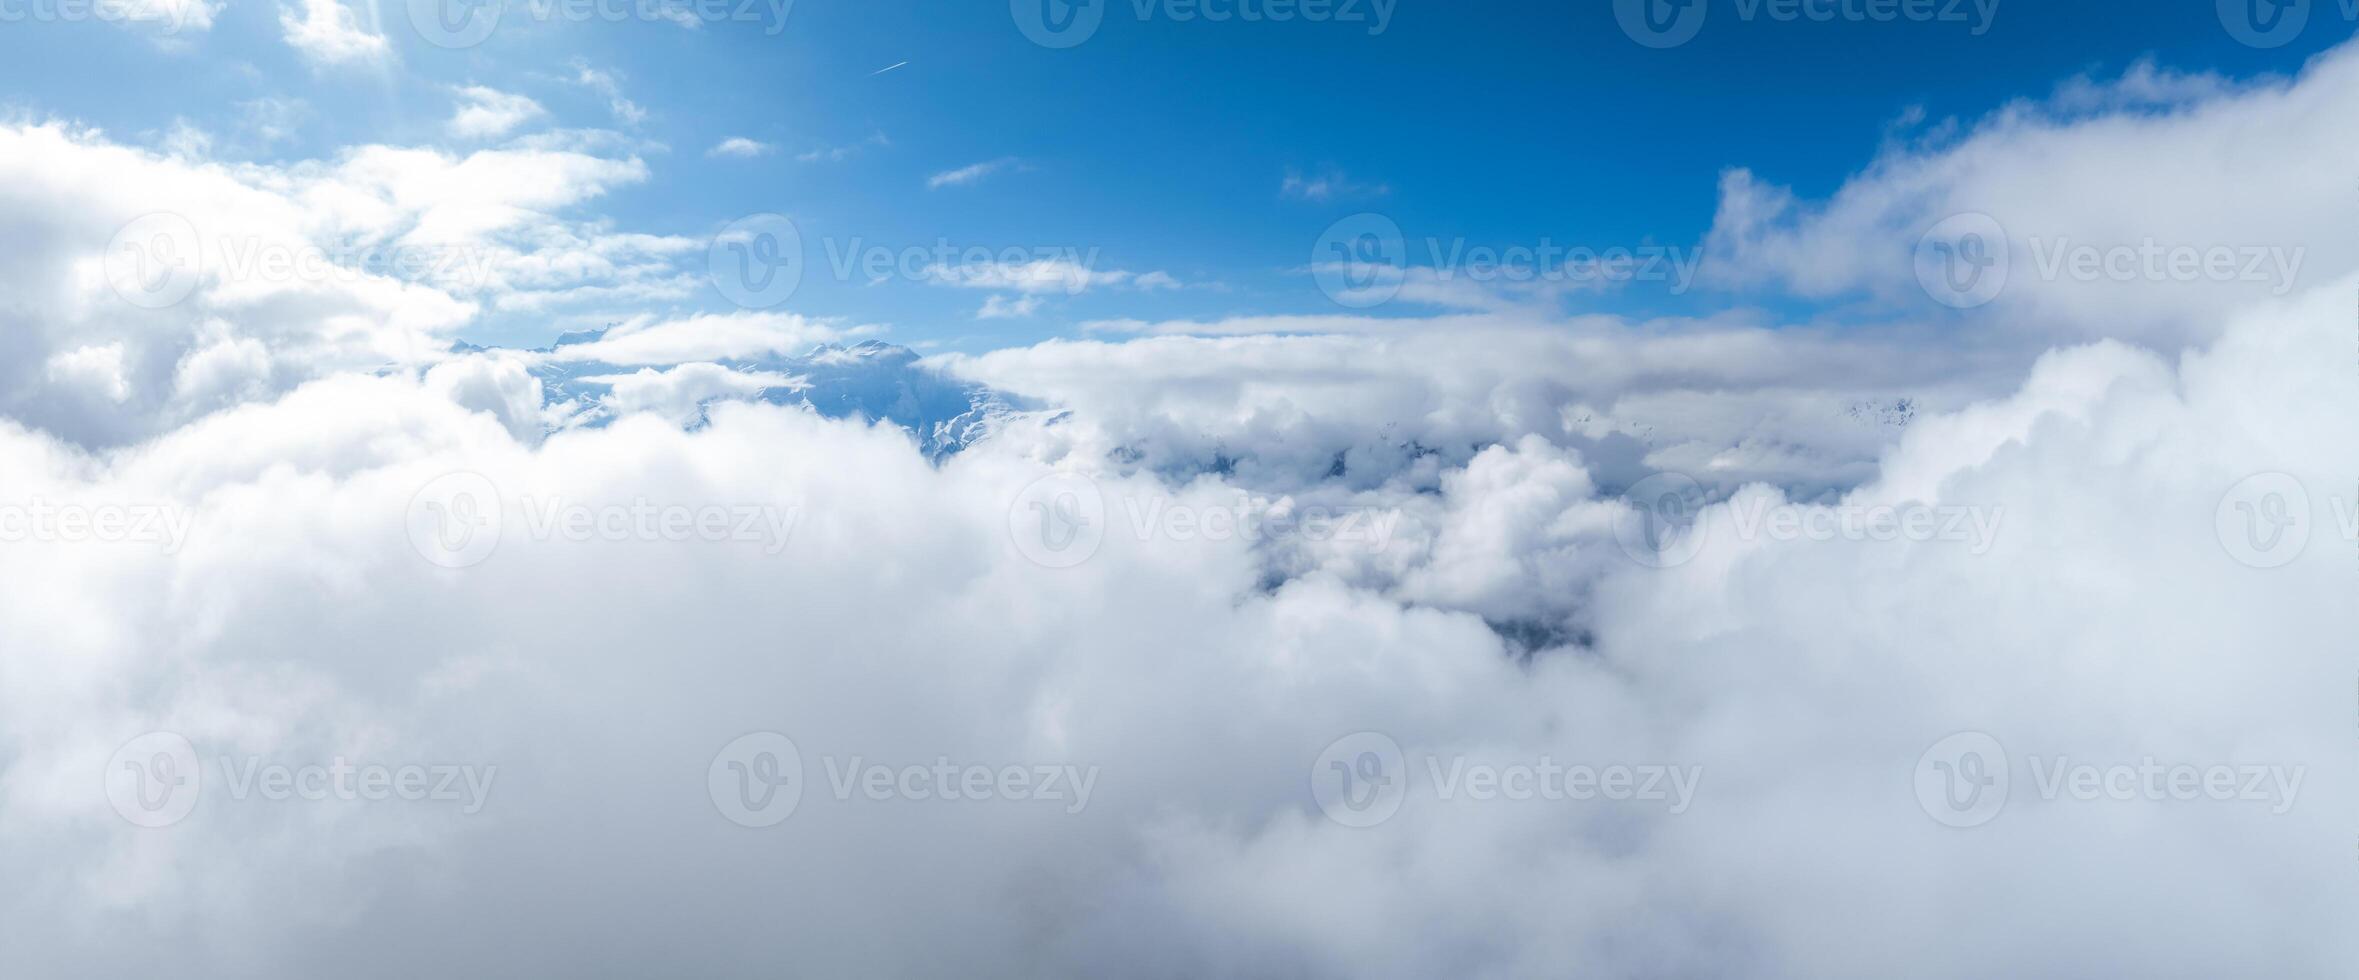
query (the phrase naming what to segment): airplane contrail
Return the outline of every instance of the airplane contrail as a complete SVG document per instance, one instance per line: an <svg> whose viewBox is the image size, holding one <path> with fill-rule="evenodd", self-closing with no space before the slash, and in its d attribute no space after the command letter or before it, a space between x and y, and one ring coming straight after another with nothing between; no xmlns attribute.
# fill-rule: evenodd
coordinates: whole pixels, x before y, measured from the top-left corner
<svg viewBox="0 0 2359 980"><path fill-rule="evenodd" d="M907 65L909 61L904 61L894 65L872 72L870 77L874 77Z"/></svg>

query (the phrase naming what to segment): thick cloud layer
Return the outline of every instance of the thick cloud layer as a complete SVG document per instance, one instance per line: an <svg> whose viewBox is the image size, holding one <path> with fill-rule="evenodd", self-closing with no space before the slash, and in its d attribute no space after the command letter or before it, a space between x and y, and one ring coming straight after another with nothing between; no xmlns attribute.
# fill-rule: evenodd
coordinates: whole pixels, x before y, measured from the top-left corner
<svg viewBox="0 0 2359 980"><path fill-rule="evenodd" d="M1118 343L1066 342L937 362L943 369L1055 405L937 462L900 428L720 396L742 381L713 363L834 335L799 318L646 318L599 341L627 415L600 429L551 426L532 367L557 354L441 354L466 305L364 281L285 318L225 303L239 283L209 280L168 318L77 294L26 293L0 451L0 857L0 962L11 976L824 975L1678 976L2339 975L2353 959L2351 668L2359 384L2351 366L2353 275L2173 314L2042 300L2067 339L1976 341L1908 323L1774 330L1739 317L1650 325L1495 314L1269 333L1238 323ZM2295 100L2345 74L2340 54L2287 84L2202 92L2172 113L2102 106L2042 130L2075 145L2205 123L2251 100ZM266 181L39 127L5 132L19 147L187 179L180 196L267 218ZM55 272L105 241L25 192L0 192L12 242ZM336 180L384 188L416 225L472 220L361 174L375 151L351 156ZM584 157L575 190L517 205L552 210L638 168ZM29 154L0 154L30 179L65 181ZM2002 170L2024 149L1992 143L1974 153ZM2191 235L2266 242L2260 224ZM1865 253L1894 244L1818 223ZM1945 751L1962 732L1997 751Z"/></svg>

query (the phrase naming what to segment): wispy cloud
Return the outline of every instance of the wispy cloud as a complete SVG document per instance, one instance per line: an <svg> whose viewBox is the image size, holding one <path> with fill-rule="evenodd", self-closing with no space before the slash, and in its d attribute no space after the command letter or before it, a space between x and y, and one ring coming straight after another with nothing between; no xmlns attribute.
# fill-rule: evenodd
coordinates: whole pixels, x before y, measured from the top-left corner
<svg viewBox="0 0 2359 980"><path fill-rule="evenodd" d="M881 130L865 140L856 143L837 146L816 148L797 155L796 160L803 162L840 162L858 154L863 149L869 147L887 147L891 145L890 141Z"/></svg>
<svg viewBox="0 0 2359 980"><path fill-rule="evenodd" d="M752 158L762 156L776 151L774 146L744 137L729 137L706 152L708 157Z"/></svg>
<svg viewBox="0 0 2359 980"><path fill-rule="evenodd" d="M458 89L459 101L456 112L447 125L453 136L469 139L489 139L505 135L524 123L545 114L544 108L537 101L525 96L502 92L482 86L466 86Z"/></svg>
<svg viewBox="0 0 2359 980"><path fill-rule="evenodd" d="M610 109L617 120L627 125L636 125L646 120L647 112L622 94L619 78L616 74L592 68L585 61L577 59L573 63L576 74L572 80L575 84L591 89L607 98Z"/></svg>
<svg viewBox="0 0 2359 980"><path fill-rule="evenodd" d="M1095 249L1086 253L1076 252L1065 256L1047 257L1019 263L938 264L926 267L922 277L933 284L1031 294L1059 292L1074 296L1094 287L1128 287L1142 291L1182 288L1180 282L1164 271L1140 273L1121 269L1097 270Z"/></svg>
<svg viewBox="0 0 2359 980"><path fill-rule="evenodd" d="M979 163L952 170L938 173L929 178L927 185L929 189L938 189L948 186L969 186L987 177L1014 167L1020 162L1016 157L1007 157Z"/></svg>
<svg viewBox="0 0 2359 980"><path fill-rule="evenodd" d="M1325 202L1341 199L1385 196L1391 192L1390 186L1382 183L1357 181L1337 168L1327 167L1310 176L1290 170L1281 185L1281 196L1312 202Z"/></svg>
<svg viewBox="0 0 2359 980"><path fill-rule="evenodd" d="M1039 310L1042 300L1036 295L1023 295L1011 299L1004 295L994 294L988 298L975 315L977 319L1009 319L1030 317Z"/></svg>

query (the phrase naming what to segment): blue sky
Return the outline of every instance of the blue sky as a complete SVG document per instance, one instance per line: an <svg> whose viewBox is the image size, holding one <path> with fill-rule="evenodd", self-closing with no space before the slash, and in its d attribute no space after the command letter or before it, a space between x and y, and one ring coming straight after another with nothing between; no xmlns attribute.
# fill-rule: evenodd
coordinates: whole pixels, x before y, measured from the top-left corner
<svg viewBox="0 0 2359 980"><path fill-rule="evenodd" d="M1919 137L2085 73L2114 76L2143 58L2186 72L2287 73L2352 30L2330 3L2292 43L2265 51L2237 43L2211 3L2000 3L1981 33L1973 6L1939 23L1782 22L1731 0L1714 0L1695 39L1664 51L1633 42L1604 3L1399 4L1379 32L1365 2L1352 22L1184 22L1116 0L1086 43L1055 51L1029 41L1006 5L798 0L781 23L710 21L693 30L649 20L532 23L519 2L484 44L454 51L423 42L401 2L353 9L389 41L392 56L364 66L312 67L282 37L279 11L266 4L227 4L212 27L165 42L96 22L0 32L0 76L21 111L93 123L120 139L160 139L178 120L217 135L217 156L277 163L328 156L359 143L448 147L454 86L478 85L531 98L547 109L541 127L614 130L638 149L652 175L587 204L621 229L701 238L749 212L786 213L804 236L809 267L790 310L889 326L892 339L976 351L1076 333L1084 321L1336 312L1303 269L1311 246L1332 221L1365 210L1388 215L1408 237L1483 245L1696 246L1712 222L1719 173L1739 166L1811 198L1829 193L1895 136ZM960 247L1074 249L1099 270L1164 271L1183 287L1048 296L1026 317L977 320L983 292L904 281L839 283L827 267L829 250L947 243ZM1813 311L1779 295L1680 295L1644 284L1570 299L1572 310L1678 314L1751 304L1799 316ZM567 326L543 318L486 316L469 339L537 344ZM584 68L609 76L644 117L620 118L606 95L578 82ZM241 139L260 103L284 107L282 139ZM932 176L979 164L997 166L971 184L929 187ZM707 154L730 136L770 147L750 159ZM1288 177L1327 185L1327 194L1288 193ZM712 289L680 308L727 306Z"/></svg>

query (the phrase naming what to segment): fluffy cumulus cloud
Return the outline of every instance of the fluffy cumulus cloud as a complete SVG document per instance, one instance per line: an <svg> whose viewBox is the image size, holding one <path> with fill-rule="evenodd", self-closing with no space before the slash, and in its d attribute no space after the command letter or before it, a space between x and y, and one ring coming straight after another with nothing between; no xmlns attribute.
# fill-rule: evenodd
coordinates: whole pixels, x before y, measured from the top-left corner
<svg viewBox="0 0 2359 980"><path fill-rule="evenodd" d="M458 90L458 108L447 126L454 136L475 139L490 139L506 135L525 123L545 115L545 110L537 101L525 96L502 92L482 86L467 86Z"/></svg>
<svg viewBox="0 0 2359 980"><path fill-rule="evenodd" d="M232 403L280 394L305 380L345 372L424 366L444 356L461 326L491 313L660 303L685 295L701 283L702 241L625 231L568 213L589 199L648 177L637 157L525 145L455 155L439 149L376 145L348 148L333 158L280 165L234 165L178 154L162 156L117 144L100 133L55 123L0 126L0 221L10 230L0 280L16 300L0 311L0 413L83 446L105 446L151 435Z"/></svg>
<svg viewBox="0 0 2359 980"><path fill-rule="evenodd" d="M377 64L392 56L390 45L385 36L362 22L360 14L337 0L302 0L300 9L280 6L280 23L286 43L313 65L324 67Z"/></svg>
<svg viewBox="0 0 2359 980"><path fill-rule="evenodd" d="M2341 53L2284 82L2091 82L1883 161L1820 203L1731 176L1714 242L1754 287L1857 298L1891 317L1841 328L1726 316L1642 323L1491 308L1420 318L1336 316L1110 324L1098 335L925 365L1036 402L960 452L931 460L903 427L759 400L805 379L727 365L865 332L792 314L644 315L543 351L448 351L454 330L581 256L678 252L561 213L646 172L638 161L526 148L464 156L377 146L279 170L160 159L65 127L0 129L7 357L0 357L0 619L0 958L12 974L58 976L760 974L1205 976L1882 975L2338 975L2359 955L2345 865L2353 806L2349 637L2359 383L2351 365L2353 275L2291 171L2235 206L2132 220L2120 158L2199 168L2332 142ZM1968 337L1910 271L1922 225L1971 206L2016 235L2311 245L2302 279L2285 290L2207 285L2166 304L2110 281L2020 279L1972 316L2008 325ZM355 231L502 246L498 288L444 291L366 277L328 289L199 277L180 303L136 304L177 286L156 251L107 257L115 230L156 209L268 241ZM541 378L565 363L598 364L618 417L598 428L546 425ZM1999 746L1968 768L1938 745L1961 732Z"/></svg>
<svg viewBox="0 0 2359 980"><path fill-rule="evenodd" d="M1763 176L1739 169L1726 174L1703 274L1725 286L1773 285L1803 296L1884 304L1921 302L1928 289L1968 307L1979 324L2043 335L2130 336L2164 345L2208 337L2236 311L2253 302L2319 287L2359 266L2359 250L2337 209L2318 206L2345 193L2354 137L2317 119L2359 95L2359 53L2346 46L2321 56L2297 77L2238 82L2142 67L2118 79L2070 81L2047 100L2021 102L1971 125L1951 122L1895 144L1825 201L1806 201Z"/></svg>
<svg viewBox="0 0 2359 980"><path fill-rule="evenodd" d="M776 147L745 137L728 137L707 151L707 157L717 157L752 158L766 155L775 151Z"/></svg>

